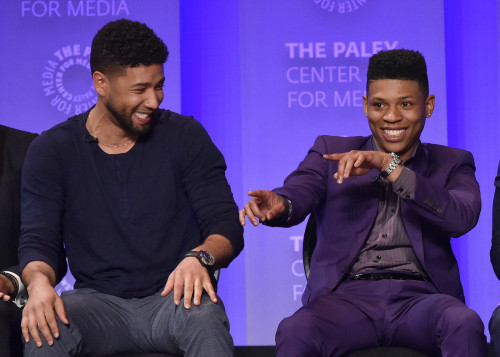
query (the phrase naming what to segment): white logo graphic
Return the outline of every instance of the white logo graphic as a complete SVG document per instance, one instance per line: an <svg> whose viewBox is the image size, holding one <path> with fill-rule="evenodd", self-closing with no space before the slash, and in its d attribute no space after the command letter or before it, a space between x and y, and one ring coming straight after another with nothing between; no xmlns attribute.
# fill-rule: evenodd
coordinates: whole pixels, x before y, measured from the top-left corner
<svg viewBox="0 0 500 357"><path fill-rule="evenodd" d="M82 46L78 44L73 44L61 48L54 52L54 56L48 60L42 74L42 85L45 96L49 99L52 107L65 114L70 115L74 115L79 114L89 109L97 101L97 95L93 86L90 68L90 46Z"/></svg>
<svg viewBox="0 0 500 357"><path fill-rule="evenodd" d="M357 10L364 5L365 5L368 0L345 0L341 1L327 0L313 0L316 5L320 6L324 10L333 13L344 14L353 12Z"/></svg>

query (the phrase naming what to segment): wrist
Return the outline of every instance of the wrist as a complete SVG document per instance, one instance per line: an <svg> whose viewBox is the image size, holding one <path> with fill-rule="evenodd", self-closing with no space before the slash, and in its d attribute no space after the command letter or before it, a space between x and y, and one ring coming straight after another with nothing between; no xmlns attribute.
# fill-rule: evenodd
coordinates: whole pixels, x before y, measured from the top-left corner
<svg viewBox="0 0 500 357"><path fill-rule="evenodd" d="M10 296L16 296L19 290L19 286L17 281L14 276L6 272L2 271L0 271L0 278L1 282L0 286L2 287L2 292Z"/></svg>
<svg viewBox="0 0 500 357"><path fill-rule="evenodd" d="M193 250L188 252L187 252L184 257L192 257L197 259L202 266L210 270L214 267L215 261L215 260L212 254L206 251L202 250L196 251L198 250Z"/></svg>
<svg viewBox="0 0 500 357"><path fill-rule="evenodd" d="M53 287L49 278L42 273L37 272L36 274L30 277L29 281L25 280L26 288L29 294L31 295L33 291L35 291L38 289L42 288L46 285Z"/></svg>
<svg viewBox="0 0 500 357"><path fill-rule="evenodd" d="M390 176L397 168L401 166L402 161L400 157L396 154L394 152L390 152L389 154L392 159L382 172L382 175L386 177Z"/></svg>

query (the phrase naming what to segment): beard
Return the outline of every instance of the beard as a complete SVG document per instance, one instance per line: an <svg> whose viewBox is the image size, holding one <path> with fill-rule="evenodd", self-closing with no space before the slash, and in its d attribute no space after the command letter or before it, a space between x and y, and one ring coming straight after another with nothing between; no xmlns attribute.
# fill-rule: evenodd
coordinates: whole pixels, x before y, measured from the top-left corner
<svg viewBox="0 0 500 357"><path fill-rule="evenodd" d="M140 137L144 136L149 133L154 123L156 110L151 114L149 123L144 124L140 124L136 126L131 118L133 113L135 112L137 108L134 108L129 114L124 110L119 110L115 107L111 101L106 101L105 105L108 111L112 114L120 128L121 128L128 133L134 136Z"/></svg>

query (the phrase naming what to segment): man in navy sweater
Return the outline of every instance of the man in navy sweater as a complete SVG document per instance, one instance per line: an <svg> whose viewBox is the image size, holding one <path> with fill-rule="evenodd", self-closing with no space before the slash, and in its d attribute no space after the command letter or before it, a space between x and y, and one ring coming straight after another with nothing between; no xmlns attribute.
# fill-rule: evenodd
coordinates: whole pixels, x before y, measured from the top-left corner
<svg viewBox="0 0 500 357"><path fill-rule="evenodd" d="M233 345L226 314L211 282L211 270L226 266L243 248L242 230L238 221L238 212L225 176L225 161L200 124L193 119L158 108L163 98L164 72L162 67L169 53L164 43L145 24L119 19L104 26L93 39L90 61L94 85L98 95L97 104L87 112L73 117L43 133L34 142L27 155L22 187L22 229L19 253L22 274L30 297L23 313L22 326L27 356L61 356L78 355L101 356L118 353L151 352L182 353L186 356L233 356ZM59 297L53 287L66 273L66 257L75 280L75 289Z"/></svg>

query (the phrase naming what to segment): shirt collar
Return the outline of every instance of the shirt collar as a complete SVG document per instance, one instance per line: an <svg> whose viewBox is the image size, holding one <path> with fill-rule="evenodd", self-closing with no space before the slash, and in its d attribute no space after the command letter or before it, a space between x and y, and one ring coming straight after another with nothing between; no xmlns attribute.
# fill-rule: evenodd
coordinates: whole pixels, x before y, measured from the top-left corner
<svg viewBox="0 0 500 357"><path fill-rule="evenodd" d="M403 163L406 167L412 161L418 148L420 145L420 141L419 141L409 156L406 160L405 159ZM378 151L382 151L377 144L373 136L372 137L372 141L371 139L373 149Z"/></svg>

